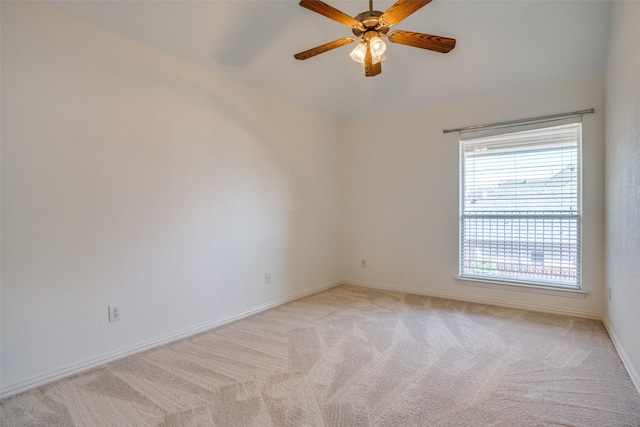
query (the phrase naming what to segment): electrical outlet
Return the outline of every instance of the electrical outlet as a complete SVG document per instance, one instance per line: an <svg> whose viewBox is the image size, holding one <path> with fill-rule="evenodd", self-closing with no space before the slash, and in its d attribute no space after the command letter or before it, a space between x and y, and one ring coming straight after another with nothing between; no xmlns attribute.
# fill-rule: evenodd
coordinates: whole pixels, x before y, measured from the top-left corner
<svg viewBox="0 0 640 427"><path fill-rule="evenodd" d="M271 274L269 273L265 273L265 284L271 284Z"/></svg>
<svg viewBox="0 0 640 427"><path fill-rule="evenodd" d="M608 289L608 298L609 302L611 302L612 296L612 289L610 286Z"/></svg>
<svg viewBox="0 0 640 427"><path fill-rule="evenodd" d="M361 259L361 268L366 268L367 266L367 264L366 259L362 258L364 259Z"/></svg>
<svg viewBox="0 0 640 427"><path fill-rule="evenodd" d="M121 320L121 310L119 305L111 305L113 306L108 306L109 316L109 322L113 322Z"/></svg>

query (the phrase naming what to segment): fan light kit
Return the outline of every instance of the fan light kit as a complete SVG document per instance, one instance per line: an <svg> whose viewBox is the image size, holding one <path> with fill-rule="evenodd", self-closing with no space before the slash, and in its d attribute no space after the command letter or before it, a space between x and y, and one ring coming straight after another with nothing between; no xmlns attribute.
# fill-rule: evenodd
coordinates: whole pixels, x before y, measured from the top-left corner
<svg viewBox="0 0 640 427"><path fill-rule="evenodd" d="M399 30L388 33L390 28L430 2L432 0L399 0L385 12L375 11L371 0L369 0L369 11L363 12L354 17L348 15L319 0L301 0L299 4L303 7L322 15L351 28L355 37L345 37L299 53L293 56L299 60L305 60L314 56L345 45L357 40L362 40L351 52L350 56L354 61L364 64L365 75L369 77L381 74L381 62L385 60L386 45L382 38L386 38L393 43L416 47L443 53L447 53L455 47L456 40L450 38Z"/></svg>

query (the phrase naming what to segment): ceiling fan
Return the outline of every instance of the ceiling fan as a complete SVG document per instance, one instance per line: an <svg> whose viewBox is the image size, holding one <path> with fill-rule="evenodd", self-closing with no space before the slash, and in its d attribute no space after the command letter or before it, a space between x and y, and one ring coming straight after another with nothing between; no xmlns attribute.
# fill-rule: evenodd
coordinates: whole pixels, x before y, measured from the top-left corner
<svg viewBox="0 0 640 427"><path fill-rule="evenodd" d="M355 37L345 37L313 48L299 53L293 56L299 60L304 60L328 51L345 45L357 40L362 40L353 50L350 55L355 61L364 64L365 75L369 77L381 74L381 62L386 59L384 54L386 46L382 39L383 36L394 43L421 48L443 53L447 53L455 47L456 40L449 38L413 32L398 30L388 33L389 29L430 2L432 0L399 0L384 13L373 9L373 0L369 0L369 10L352 17L319 0L300 0L300 6L322 15L351 28Z"/></svg>

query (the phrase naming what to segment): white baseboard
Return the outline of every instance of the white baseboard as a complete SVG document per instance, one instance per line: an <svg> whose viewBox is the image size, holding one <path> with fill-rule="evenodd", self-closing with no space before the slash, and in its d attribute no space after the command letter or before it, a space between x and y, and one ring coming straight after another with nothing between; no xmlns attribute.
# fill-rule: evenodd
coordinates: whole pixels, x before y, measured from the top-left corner
<svg viewBox="0 0 640 427"><path fill-rule="evenodd" d="M613 343L615 348L637 391L640 393L640 376L632 364L622 345L616 335L612 327L609 323L606 317L603 319L603 323Z"/></svg>
<svg viewBox="0 0 640 427"><path fill-rule="evenodd" d="M143 342L139 344L66 366L56 370L24 380L16 382L0 388L0 399L15 395L60 379L86 371L116 360L138 353L218 327L286 303L336 286L343 282L338 280L320 285L308 290L264 304L256 306L235 315L194 327L156 339Z"/></svg>
<svg viewBox="0 0 640 427"><path fill-rule="evenodd" d="M455 300L513 308L539 312L551 313L598 320L602 320L603 317L601 313L555 308L557 307L551 307L520 303L492 298L476 297L470 297L440 292L428 291L421 289L355 280L347 280L342 280L343 284L403 292L421 295L437 297Z"/></svg>

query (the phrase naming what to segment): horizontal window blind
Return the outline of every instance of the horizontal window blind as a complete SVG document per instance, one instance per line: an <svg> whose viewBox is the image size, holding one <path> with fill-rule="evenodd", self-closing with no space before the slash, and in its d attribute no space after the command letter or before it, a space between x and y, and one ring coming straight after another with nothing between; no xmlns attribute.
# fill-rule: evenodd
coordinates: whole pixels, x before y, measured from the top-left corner
<svg viewBox="0 0 640 427"><path fill-rule="evenodd" d="M461 139L460 276L510 280L580 288L581 176L580 166L581 122L569 122L540 124L536 126L464 135Z"/></svg>

